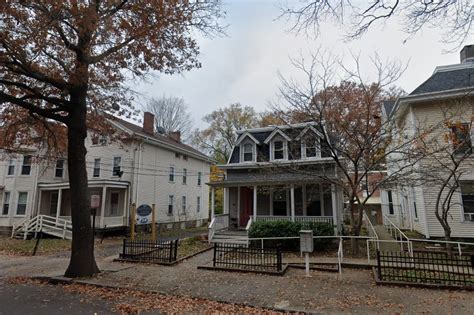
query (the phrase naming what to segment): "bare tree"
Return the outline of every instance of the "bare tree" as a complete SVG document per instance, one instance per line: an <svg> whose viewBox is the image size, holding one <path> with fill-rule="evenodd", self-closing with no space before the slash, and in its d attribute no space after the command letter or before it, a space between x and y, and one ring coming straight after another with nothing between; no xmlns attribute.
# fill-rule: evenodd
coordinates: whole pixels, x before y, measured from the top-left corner
<svg viewBox="0 0 474 315"><path fill-rule="evenodd" d="M172 96L170 97L163 96L156 99L154 98L149 101L145 108L145 110L154 114L155 118L155 124L156 128L162 128L165 133L169 133L175 131L180 131L183 139L187 139L191 134L193 122L184 99Z"/></svg>
<svg viewBox="0 0 474 315"><path fill-rule="evenodd" d="M338 173L337 177L310 169L293 168L294 172L302 172L306 175L325 180L341 187L346 197L348 211L350 215L351 235L360 236L364 208L368 200L376 191L399 181L414 172L414 165L424 157L424 152L410 150L424 134L422 130L415 136L405 136L404 126L387 119L382 119L381 107L382 101L390 97L394 91L390 88L403 72L403 66L396 62L383 62L377 57L372 58L376 76L376 82L366 81L361 71L359 57L354 57L354 69L350 68L332 56L317 51L308 62L302 58L292 60L294 66L304 75L305 81L301 82L282 77L280 93L282 102L274 106L276 111L283 116L287 114L302 118L306 121L315 122L319 129L321 140L320 149L325 156L331 157ZM387 175L386 171L387 161L398 166ZM345 73L345 79L341 81L336 77L336 73ZM353 246L354 253L358 250L357 243L354 239Z"/></svg>
<svg viewBox="0 0 474 315"><path fill-rule="evenodd" d="M346 38L351 39L358 38L364 34L371 28L390 19L397 17L402 17L401 25L406 33L411 36L428 27L443 27L443 41L454 45L456 50L465 43L473 33L474 7L471 0L435 0L431 1L409 0L376 0L364 2L349 0L305 0L282 8L282 16L286 17L292 21L292 30L299 32L320 32L321 23L328 20L347 25Z"/></svg>

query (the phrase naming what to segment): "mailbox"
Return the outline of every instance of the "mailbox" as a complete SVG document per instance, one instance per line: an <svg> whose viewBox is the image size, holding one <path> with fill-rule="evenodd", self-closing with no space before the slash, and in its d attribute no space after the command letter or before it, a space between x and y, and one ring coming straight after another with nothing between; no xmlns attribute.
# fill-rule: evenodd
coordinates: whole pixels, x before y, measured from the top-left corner
<svg viewBox="0 0 474 315"><path fill-rule="evenodd" d="M313 242L313 231L311 230L301 230L300 233L300 251L303 253L309 253L313 252L314 247Z"/></svg>

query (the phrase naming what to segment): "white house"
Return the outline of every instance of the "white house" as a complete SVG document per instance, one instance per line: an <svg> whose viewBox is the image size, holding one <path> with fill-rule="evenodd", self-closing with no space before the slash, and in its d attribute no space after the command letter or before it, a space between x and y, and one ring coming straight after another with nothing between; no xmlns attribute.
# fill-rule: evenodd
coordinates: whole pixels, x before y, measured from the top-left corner
<svg viewBox="0 0 474 315"><path fill-rule="evenodd" d="M121 141L112 141L106 137L97 136L90 134L86 141L89 188L90 195L100 195L100 206L97 210L97 220L96 227L103 230L122 229L129 225L131 204L155 206L158 226L165 229L180 228L187 226L200 226L208 222L209 188L205 184L209 179L211 161L206 155L181 142L179 131L168 136L154 133L154 116L150 113L145 113L142 127L117 118L110 118L111 125L122 134ZM46 161L39 151L32 149L18 154L9 154L3 152L3 158L0 162L0 227L5 231L11 231L11 227L27 223L39 215L43 215L60 223L70 220L70 208L71 198L69 190L67 163L66 159L59 159L55 161Z"/></svg>
<svg viewBox="0 0 474 315"><path fill-rule="evenodd" d="M461 62L457 64L437 67L432 75L423 83L407 96L401 97L395 102L385 102L383 109L385 118L394 120L401 126L405 126L403 132L409 135L414 135L419 129L424 130L445 121L447 111L451 119L465 126L461 132L448 127L437 128L428 136L440 139L451 132L454 138L462 137L463 142L471 152L474 139L472 124L474 113L473 93L474 89L474 45L464 47L461 53ZM413 183L400 182L396 187L382 192L382 210L385 216L401 228L415 230L429 238L444 237L444 231L435 214L436 199L441 188L431 183L425 183L421 180ZM464 171L461 178L461 189L454 194L452 201L453 207L449 213L448 220L452 231L451 236L455 238L474 238L474 158L472 154L465 162ZM422 175L424 170L433 168L432 160L426 158L417 163L416 168ZM435 171L441 173L445 172L441 166ZM389 164L388 173L395 166Z"/></svg>

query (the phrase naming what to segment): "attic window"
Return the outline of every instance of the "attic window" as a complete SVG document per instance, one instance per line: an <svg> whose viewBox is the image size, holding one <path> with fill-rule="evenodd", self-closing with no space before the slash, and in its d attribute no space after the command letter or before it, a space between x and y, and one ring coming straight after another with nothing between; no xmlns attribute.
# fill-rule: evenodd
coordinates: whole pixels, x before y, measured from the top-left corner
<svg viewBox="0 0 474 315"><path fill-rule="evenodd" d="M472 153L472 144L470 123L457 124L459 125L452 126L453 140L454 152L457 154L467 154Z"/></svg>
<svg viewBox="0 0 474 315"><path fill-rule="evenodd" d="M243 158L244 162L253 161L253 145L249 143L247 143L243 145Z"/></svg>
<svg viewBox="0 0 474 315"><path fill-rule="evenodd" d="M273 145L274 157L275 160L280 160L284 158L284 146L283 141L275 141Z"/></svg>

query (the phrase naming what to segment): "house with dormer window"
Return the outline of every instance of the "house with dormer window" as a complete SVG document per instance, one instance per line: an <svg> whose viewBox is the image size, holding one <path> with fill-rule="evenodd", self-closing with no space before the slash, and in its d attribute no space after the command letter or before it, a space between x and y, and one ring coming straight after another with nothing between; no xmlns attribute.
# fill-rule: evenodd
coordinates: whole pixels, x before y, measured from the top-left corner
<svg viewBox="0 0 474 315"><path fill-rule="evenodd" d="M211 213L210 238L220 236L217 230L242 231L236 235L244 235L254 222L284 220L300 222L325 222L334 225L336 230L340 229L342 221L343 198L342 191L337 183L337 169L318 126L314 122L264 127L237 131L237 140L227 164L218 166L225 172L224 180L207 183L211 188ZM224 213L216 215L214 209L214 195L216 189L223 189L224 203Z"/></svg>

